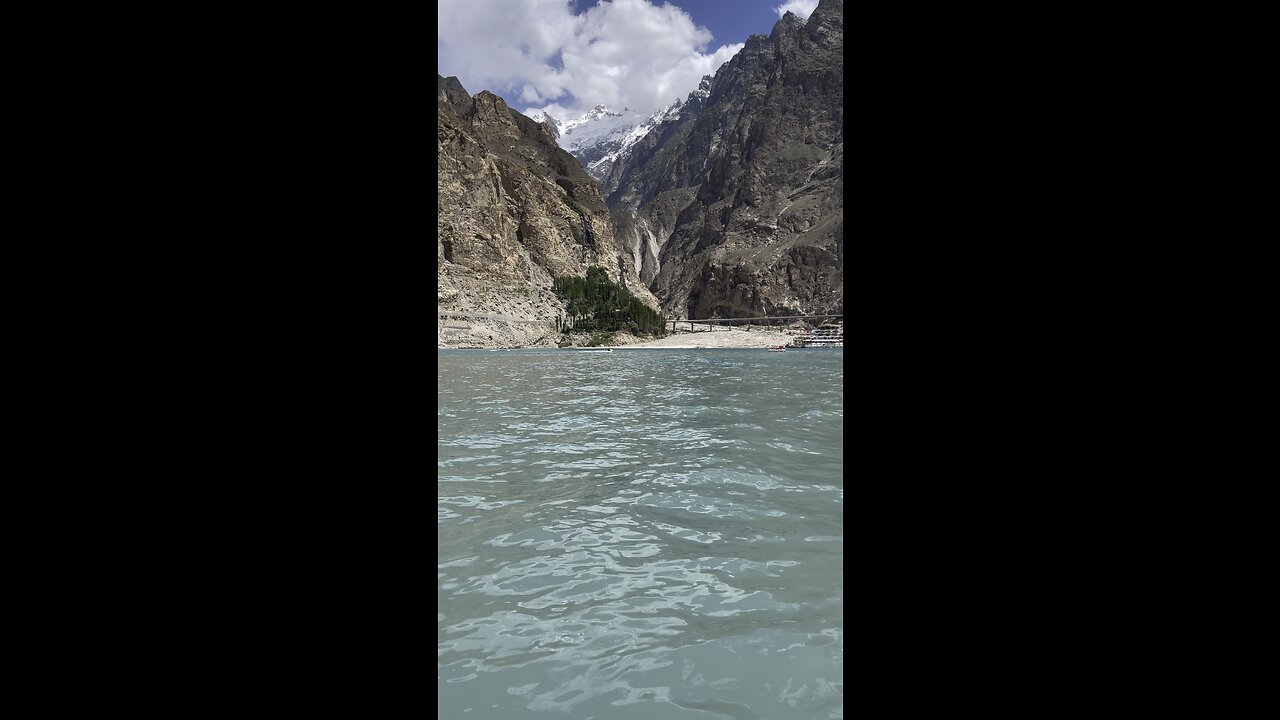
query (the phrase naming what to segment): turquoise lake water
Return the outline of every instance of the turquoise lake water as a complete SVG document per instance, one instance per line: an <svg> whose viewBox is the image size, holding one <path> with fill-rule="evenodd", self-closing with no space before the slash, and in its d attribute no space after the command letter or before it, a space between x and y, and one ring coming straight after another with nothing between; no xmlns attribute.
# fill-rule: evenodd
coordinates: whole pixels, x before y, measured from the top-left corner
<svg viewBox="0 0 1280 720"><path fill-rule="evenodd" d="M620 350L605 354L566 350L438 351L438 707L441 718L573 717L579 719L843 718L843 349L772 352L761 350Z"/></svg>

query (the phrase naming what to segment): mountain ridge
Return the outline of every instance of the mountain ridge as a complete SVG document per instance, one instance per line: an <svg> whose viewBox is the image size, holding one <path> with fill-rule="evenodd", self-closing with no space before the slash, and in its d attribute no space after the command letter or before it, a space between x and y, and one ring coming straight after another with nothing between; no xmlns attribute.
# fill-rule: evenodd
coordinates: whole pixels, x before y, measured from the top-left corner
<svg viewBox="0 0 1280 720"><path fill-rule="evenodd" d="M667 311L684 318L843 313L843 3L839 0L822 0L807 20L787 12L768 35L749 36L742 50L716 71L704 102L688 106L680 116L658 126L616 160L602 186L614 218L616 236Z"/></svg>
<svg viewBox="0 0 1280 720"><path fill-rule="evenodd" d="M484 90L470 97L457 79L438 75L437 178L437 302L441 314L495 314L509 321L469 320L448 329L464 331L445 333L447 323L440 324L440 346L500 346L537 344L553 346L566 306L553 291L554 277L584 277L591 266L601 266L609 276L655 310L658 304L614 241L611 219L597 184L570 154L560 148L544 126L508 107L502 98Z"/></svg>

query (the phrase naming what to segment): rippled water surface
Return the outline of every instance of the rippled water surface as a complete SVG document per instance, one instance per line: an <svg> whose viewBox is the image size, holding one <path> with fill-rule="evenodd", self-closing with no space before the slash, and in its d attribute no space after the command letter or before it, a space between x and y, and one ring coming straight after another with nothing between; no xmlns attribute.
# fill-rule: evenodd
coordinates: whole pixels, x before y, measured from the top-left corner
<svg viewBox="0 0 1280 720"><path fill-rule="evenodd" d="M441 718L803 718L843 718L843 349L772 352L761 350L620 350L605 354L566 350L438 351L438 699Z"/></svg>

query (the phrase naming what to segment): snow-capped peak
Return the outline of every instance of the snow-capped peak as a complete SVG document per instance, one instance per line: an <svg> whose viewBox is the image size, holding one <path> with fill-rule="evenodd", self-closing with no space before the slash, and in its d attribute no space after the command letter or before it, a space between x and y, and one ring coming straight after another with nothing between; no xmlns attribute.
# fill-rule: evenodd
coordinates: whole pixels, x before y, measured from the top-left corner
<svg viewBox="0 0 1280 720"><path fill-rule="evenodd" d="M676 99L666 107L651 113L642 112L626 107L620 112L611 111L606 105L598 104L581 116L562 122L541 111L529 116L536 122L546 123L560 146L575 156L591 175L602 181L619 156L633 146L664 121L678 119L687 101ZM711 77L706 76L699 87L689 97L708 97Z"/></svg>
<svg viewBox="0 0 1280 720"><path fill-rule="evenodd" d="M601 159L613 159L624 143L631 144L652 126L646 126L637 136L636 129L648 120L651 114L636 111L626 107L620 112L611 111L606 105L598 104L581 116L554 124L554 136L561 147L574 155L591 174L596 175L598 171L607 173L607 166L601 170L599 166ZM546 113L536 113L533 119L537 120Z"/></svg>
<svg viewBox="0 0 1280 720"><path fill-rule="evenodd" d="M622 128L607 138L608 142L599 144L594 148L596 157L588 160L587 153L579 154L571 150L587 168L588 172L599 179L603 179L614 162L655 128L664 121L678 118L680 110L684 107L685 102L677 99L666 107L653 113L634 126L621 132Z"/></svg>
<svg viewBox="0 0 1280 720"><path fill-rule="evenodd" d="M553 138L559 138L561 131L562 123L546 112L538 111L529 117L536 123L546 123Z"/></svg>
<svg viewBox="0 0 1280 720"><path fill-rule="evenodd" d="M577 128L599 121L604 121L606 125L612 126L618 123L608 121L608 118L624 118L630 113L629 109L622 113L610 112L606 105L596 105L593 109L581 116L561 124L560 129L562 135L567 135L571 133Z"/></svg>

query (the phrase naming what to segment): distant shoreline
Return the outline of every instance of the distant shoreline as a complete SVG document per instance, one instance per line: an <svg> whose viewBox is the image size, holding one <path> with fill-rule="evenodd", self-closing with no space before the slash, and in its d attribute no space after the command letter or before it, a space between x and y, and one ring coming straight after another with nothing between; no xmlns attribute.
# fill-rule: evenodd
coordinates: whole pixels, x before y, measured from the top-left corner
<svg viewBox="0 0 1280 720"><path fill-rule="evenodd" d="M645 340L636 338L631 342L595 346L581 345L567 346L559 349L571 351L613 349L618 350L657 350L666 349L677 350L700 349L767 349L774 346L785 346L793 340L795 336L782 331L758 329L749 331L734 329L668 335L662 338ZM438 346L439 349L557 349L554 345L541 344L508 348L478 347L466 348Z"/></svg>
<svg viewBox="0 0 1280 720"><path fill-rule="evenodd" d="M617 349L766 349L772 346L786 345L793 337L783 332L766 330L743 331L739 330L684 333L658 339L612 346Z"/></svg>
<svg viewBox="0 0 1280 720"><path fill-rule="evenodd" d="M622 343L622 345L576 346L561 347L561 350L655 350L752 350L767 350L770 346L785 345L793 339L790 334L773 331L719 331L715 332L673 334L669 336L650 340ZM522 346L517 350L554 350L554 348L543 345ZM461 347L437 347L441 350L468 350ZM474 347L469 350L485 350L485 347ZM507 348L497 348L497 350L507 350Z"/></svg>

